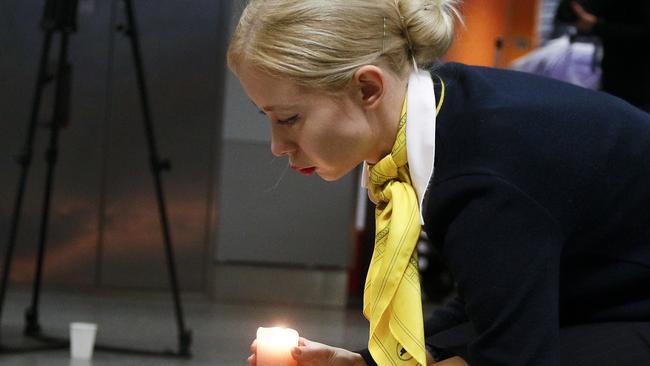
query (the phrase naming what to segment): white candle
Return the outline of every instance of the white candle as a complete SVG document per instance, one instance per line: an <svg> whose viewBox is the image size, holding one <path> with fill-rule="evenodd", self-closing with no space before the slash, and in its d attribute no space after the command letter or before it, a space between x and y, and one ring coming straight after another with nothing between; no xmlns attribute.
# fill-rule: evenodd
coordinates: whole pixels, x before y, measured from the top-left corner
<svg viewBox="0 0 650 366"><path fill-rule="evenodd" d="M298 332L292 329L288 329L276 327L272 328L266 328L260 327L257 331L257 366L297 366L297 363L290 353L292 348L298 346L299 336Z"/></svg>

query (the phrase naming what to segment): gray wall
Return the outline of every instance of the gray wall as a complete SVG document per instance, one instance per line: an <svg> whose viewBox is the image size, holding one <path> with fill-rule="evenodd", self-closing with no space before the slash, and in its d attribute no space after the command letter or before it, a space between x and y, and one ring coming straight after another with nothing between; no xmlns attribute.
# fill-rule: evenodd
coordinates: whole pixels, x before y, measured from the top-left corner
<svg viewBox="0 0 650 366"><path fill-rule="evenodd" d="M166 288L168 284L152 177L150 173L131 52L127 39L112 32L111 18L118 22L124 18L122 8L113 6L114 1L80 0L79 31L71 37L70 56L74 69L71 126L61 133L59 162L56 172L45 275L46 286L52 284L144 288ZM183 289L206 290L206 273L210 265L212 217L221 129L220 120L223 101L224 54L231 1L196 0L190 1L158 0L154 1L134 1L139 29L156 135L161 156L171 158L173 170L163 176L171 225L171 232L177 255L178 271ZM43 33L38 26L44 1L0 0L0 171L0 256L4 255L19 170L12 157L23 148ZM13 281L29 282L32 278L45 168L43 157L47 140L47 130L40 128L38 134L12 276ZM47 121L51 113L52 88L47 89L40 120Z"/></svg>

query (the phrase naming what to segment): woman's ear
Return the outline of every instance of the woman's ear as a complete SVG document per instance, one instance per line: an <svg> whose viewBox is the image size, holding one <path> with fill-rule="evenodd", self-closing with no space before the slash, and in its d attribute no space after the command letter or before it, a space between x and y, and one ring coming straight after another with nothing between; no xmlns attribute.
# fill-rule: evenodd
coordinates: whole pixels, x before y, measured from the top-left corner
<svg viewBox="0 0 650 366"><path fill-rule="evenodd" d="M360 92L361 102L364 108L373 109L379 106L382 101L385 94L386 82L384 71L379 67L372 65L365 65L357 70L354 75L354 81L359 92Z"/></svg>

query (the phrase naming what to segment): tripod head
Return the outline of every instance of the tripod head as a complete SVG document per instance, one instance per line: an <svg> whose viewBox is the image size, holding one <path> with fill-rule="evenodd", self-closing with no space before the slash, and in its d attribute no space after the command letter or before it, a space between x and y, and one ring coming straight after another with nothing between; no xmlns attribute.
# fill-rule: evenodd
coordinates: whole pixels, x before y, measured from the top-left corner
<svg viewBox="0 0 650 366"><path fill-rule="evenodd" d="M56 30L68 33L76 32L77 28L77 18L78 0L46 0L46 1L41 22L41 29L48 31L52 31Z"/></svg>

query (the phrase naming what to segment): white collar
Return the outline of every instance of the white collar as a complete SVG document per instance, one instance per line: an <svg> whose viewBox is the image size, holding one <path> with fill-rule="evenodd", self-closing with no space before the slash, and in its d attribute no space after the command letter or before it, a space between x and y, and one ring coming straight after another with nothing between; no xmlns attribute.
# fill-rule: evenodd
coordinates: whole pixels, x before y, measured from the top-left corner
<svg viewBox="0 0 650 366"><path fill-rule="evenodd" d="M433 82L430 74L427 70L413 71L409 78L407 102L407 111L406 138L409 169L411 179L419 202L421 224L424 224L422 203L430 180L433 174L435 149L436 112L436 103ZM367 187L369 168L368 164L364 161L361 183L362 187Z"/></svg>

